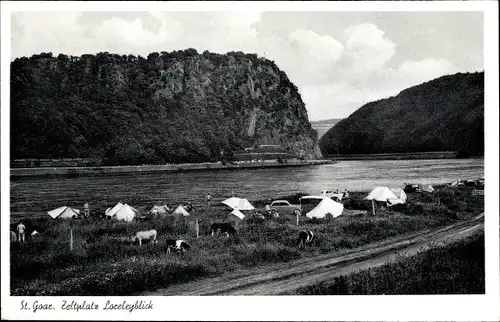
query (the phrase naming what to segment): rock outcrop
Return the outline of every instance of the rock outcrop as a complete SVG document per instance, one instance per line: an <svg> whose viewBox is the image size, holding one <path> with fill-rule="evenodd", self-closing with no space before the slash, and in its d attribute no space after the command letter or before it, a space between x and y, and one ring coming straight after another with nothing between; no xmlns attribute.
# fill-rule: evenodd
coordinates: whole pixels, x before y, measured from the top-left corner
<svg viewBox="0 0 500 322"><path fill-rule="evenodd" d="M193 48L184 51L152 53L147 58L103 53L78 57L62 55L55 57L47 53L15 59L11 64L11 158L68 158L89 157L102 158L108 164L174 163L216 161L236 150L260 144L278 144L294 155L311 159L317 144L316 132L311 128L305 107L297 88L273 62L253 54L234 52L223 55L207 52L199 55Z"/></svg>

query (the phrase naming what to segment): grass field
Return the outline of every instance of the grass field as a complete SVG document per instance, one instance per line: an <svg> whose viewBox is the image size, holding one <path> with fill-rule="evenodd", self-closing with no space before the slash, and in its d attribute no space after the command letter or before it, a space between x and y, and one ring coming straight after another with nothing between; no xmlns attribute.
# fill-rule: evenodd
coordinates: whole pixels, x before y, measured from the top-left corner
<svg viewBox="0 0 500 322"><path fill-rule="evenodd" d="M411 257L401 256L397 261L386 264L380 267L350 274L336 278L332 283L324 284L318 284L298 289L285 295L378 295L382 294L391 295L417 294L421 295L438 294L485 294L485 253L484 234L480 233L446 246L435 247Z"/></svg>
<svg viewBox="0 0 500 322"><path fill-rule="evenodd" d="M332 220L312 220L302 217L300 226L295 226L295 217L283 216L274 220L246 220L238 223L238 235L228 238L209 236L209 225L214 222L228 222L229 210L218 205L209 209L197 209L200 225L200 237L196 239L192 223L194 219L174 221L172 217L131 223L92 219L86 220L53 220L48 217L34 218L27 224L42 233L25 245L12 244L11 249L11 295L129 295L203 277L219 275L228 271L259 266L268 263L282 262L355 247L410 232L442 226L463 219L468 219L484 211L484 201L471 196L469 187L456 189L441 187L433 194L409 194L407 204L396 210L379 209L376 216L368 215L372 203L363 200L366 193L351 193L351 198L345 201L344 215ZM159 244L138 246L124 243L123 238L132 236L136 231L155 228L159 233ZM184 254L166 254L165 238L182 238L188 240L192 247L192 251ZM295 244L298 231L306 228L313 229L318 239L304 251L299 251ZM69 227L73 228L74 250L69 252ZM297 203L299 195L276 197ZM253 200L253 204L258 207L263 206L265 201Z"/></svg>

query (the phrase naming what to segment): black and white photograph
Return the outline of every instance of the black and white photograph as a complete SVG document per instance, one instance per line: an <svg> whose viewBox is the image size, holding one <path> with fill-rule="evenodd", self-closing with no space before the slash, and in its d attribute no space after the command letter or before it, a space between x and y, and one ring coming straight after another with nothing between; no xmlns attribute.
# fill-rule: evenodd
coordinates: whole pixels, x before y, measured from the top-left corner
<svg viewBox="0 0 500 322"><path fill-rule="evenodd" d="M229 10L200 3L173 8L144 4L125 9L116 3L62 6L37 1L38 7L2 6L2 293L14 304L10 312L30 319L57 318L77 312L82 320L86 310L95 314L127 314L140 319L177 297L198 303L208 296L216 301L239 296L240 306L250 298L288 301L329 301L376 298L385 301L432 295L484 296L475 302L491 303L499 291L498 143L498 30L486 28L487 10L496 7L480 1L468 7L461 2L415 10L368 7L352 4L350 10L305 8L288 10L285 2L239 6L234 1ZM219 311L203 306L212 320ZM186 319L198 309L185 305ZM315 310L310 304L302 304L303 312ZM2 319L7 304L2 299ZM258 305L244 311L259 311ZM498 28L498 11L493 16Z"/></svg>

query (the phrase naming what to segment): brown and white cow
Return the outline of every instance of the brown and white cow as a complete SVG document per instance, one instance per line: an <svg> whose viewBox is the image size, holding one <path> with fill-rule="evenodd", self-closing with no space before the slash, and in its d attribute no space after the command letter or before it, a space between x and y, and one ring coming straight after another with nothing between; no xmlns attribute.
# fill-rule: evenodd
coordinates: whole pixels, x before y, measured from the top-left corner
<svg viewBox="0 0 500 322"><path fill-rule="evenodd" d="M172 251L171 250L184 252L190 250L191 246L184 240L167 239L166 243L167 245L167 252L168 254Z"/></svg>

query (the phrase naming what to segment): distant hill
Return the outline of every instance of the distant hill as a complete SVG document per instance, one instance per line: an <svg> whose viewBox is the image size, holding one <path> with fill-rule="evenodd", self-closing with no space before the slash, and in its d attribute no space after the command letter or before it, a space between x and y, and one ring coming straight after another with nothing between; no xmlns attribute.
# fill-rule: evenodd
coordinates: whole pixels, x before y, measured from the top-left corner
<svg viewBox="0 0 500 322"><path fill-rule="evenodd" d="M330 129L342 119L327 119L329 120L313 121L310 122L312 127L318 134L318 139L319 139Z"/></svg>
<svg viewBox="0 0 500 322"><path fill-rule="evenodd" d="M460 156L484 156L484 71L475 73L460 73L441 77L403 91L396 96L369 103L363 106L347 118L340 121L321 138L319 145L323 155L332 154L358 154L435 151L458 151Z"/></svg>
<svg viewBox="0 0 500 322"><path fill-rule="evenodd" d="M76 57L61 54L55 58L49 53L15 59L11 64L11 158L95 158L112 165L147 164L217 161L247 147L258 145L279 145L289 154L306 158L314 158L317 136L309 122L306 109L297 88L273 62L253 54L233 52L222 55L206 51L199 55L193 48L182 51L151 53L147 57L101 53Z"/></svg>

